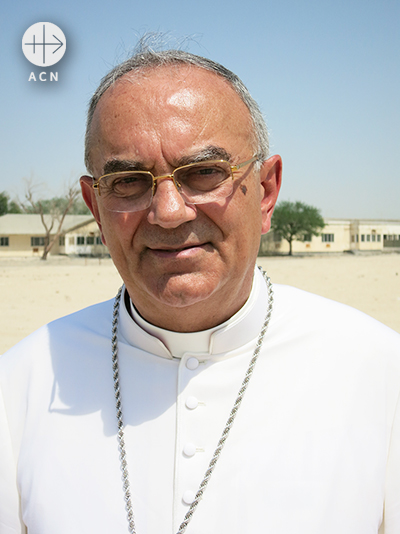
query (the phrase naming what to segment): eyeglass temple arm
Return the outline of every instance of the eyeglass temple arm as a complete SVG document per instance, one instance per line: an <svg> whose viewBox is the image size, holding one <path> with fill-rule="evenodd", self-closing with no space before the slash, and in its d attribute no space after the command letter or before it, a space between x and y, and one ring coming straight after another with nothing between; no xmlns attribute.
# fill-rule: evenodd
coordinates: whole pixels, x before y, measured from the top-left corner
<svg viewBox="0 0 400 534"><path fill-rule="evenodd" d="M247 165L257 160L258 156L256 155L250 159L237 165L233 166L231 166L232 170L233 171L234 171L238 170Z"/></svg>
<svg viewBox="0 0 400 534"><path fill-rule="evenodd" d="M96 181L93 181L92 186L93 189L97 189L99 196L101 196L101 188L99 186L100 181L101 177ZM94 177L93 180L96 180Z"/></svg>

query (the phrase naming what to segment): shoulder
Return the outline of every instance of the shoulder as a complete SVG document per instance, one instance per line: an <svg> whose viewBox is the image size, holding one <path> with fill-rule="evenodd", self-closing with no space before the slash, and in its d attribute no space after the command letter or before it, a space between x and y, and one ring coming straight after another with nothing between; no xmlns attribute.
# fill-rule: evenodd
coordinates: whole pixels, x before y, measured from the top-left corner
<svg viewBox="0 0 400 534"><path fill-rule="evenodd" d="M358 310L340 303L287 286L274 285L274 303L271 320L265 342L266 351L274 364L281 366L285 375L292 374L295 381L303 381L307 388L317 388L323 396L323 389L343 398L375 399L376 405L387 406L388 421L394 417L396 404L400 396L400 334Z"/></svg>
<svg viewBox="0 0 400 534"><path fill-rule="evenodd" d="M285 338L301 340L311 345L315 344L338 351L374 354L380 358L384 358L388 353L400 361L400 334L362 312L344 304L288 286L280 285L274 285L274 299L273 322L274 328L281 333L285 332Z"/></svg>
<svg viewBox="0 0 400 534"><path fill-rule="evenodd" d="M26 368L32 361L36 363L47 358L49 354L62 347L67 352L74 352L78 347L83 347L89 339L93 342L94 338L104 337L109 340L111 328L113 299L86 308L58 319L40 328L22 340L0 357L0 373L13 369Z"/></svg>
<svg viewBox="0 0 400 534"><path fill-rule="evenodd" d="M276 314L280 319L289 318L295 318L301 322L313 320L319 325L325 325L330 328L341 325L341 327L350 326L351 328L368 327L379 330L400 339L400 335L388 327L364 313L352 307L330 299L289 286L275 284L273 285Z"/></svg>

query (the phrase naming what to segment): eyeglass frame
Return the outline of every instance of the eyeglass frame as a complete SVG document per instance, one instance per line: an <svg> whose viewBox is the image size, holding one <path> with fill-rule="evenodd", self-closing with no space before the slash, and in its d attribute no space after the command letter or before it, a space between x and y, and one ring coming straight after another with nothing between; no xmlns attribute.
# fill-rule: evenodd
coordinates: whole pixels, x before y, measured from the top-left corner
<svg viewBox="0 0 400 534"><path fill-rule="evenodd" d="M181 186L177 182L175 178L175 173L183 169L193 167L202 163L208 163L212 164L221 163L227 163L230 167L232 182L235 178L233 173L254 162L258 159L258 155L256 153L253 157L246 161L232 166L228 161L223 159L213 160L204 160L184 165L176 168L172 173L156 176L150 171L136 170L120 171L104 174L97 179L93 177L96 181L92 183L92 188L98 191L99 196L101 197L100 180L114 175L128 175L136 172L144 175L151 176L152 180L151 193L152 191L150 204L145 209L150 206L155 194L158 180L172 179L179 194Z"/></svg>

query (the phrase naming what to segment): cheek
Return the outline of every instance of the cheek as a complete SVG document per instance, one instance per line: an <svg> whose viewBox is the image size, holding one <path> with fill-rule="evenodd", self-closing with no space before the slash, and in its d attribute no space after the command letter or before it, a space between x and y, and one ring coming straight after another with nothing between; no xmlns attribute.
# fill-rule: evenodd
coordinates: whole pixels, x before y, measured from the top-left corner
<svg viewBox="0 0 400 534"><path fill-rule="evenodd" d="M261 235L262 224L261 201L258 189L252 187L247 184L241 184L236 193L237 201L235 207L235 214L232 216L234 228L234 238L236 242L237 252L241 257L243 261L248 256L252 256L258 253L259 244Z"/></svg>
<svg viewBox="0 0 400 534"><path fill-rule="evenodd" d="M206 214L220 230L222 237L219 248L222 255L230 261L236 262L244 262L258 253L259 244L261 233L262 221L260 205L260 201L258 197L258 192L247 185L241 184L237 189L229 200L222 203L215 203L207 205L202 208Z"/></svg>
<svg viewBox="0 0 400 534"><path fill-rule="evenodd" d="M107 212L104 210L100 215L102 234L111 253L115 248L127 246L127 244L131 244L139 222L139 218L137 213L125 213Z"/></svg>

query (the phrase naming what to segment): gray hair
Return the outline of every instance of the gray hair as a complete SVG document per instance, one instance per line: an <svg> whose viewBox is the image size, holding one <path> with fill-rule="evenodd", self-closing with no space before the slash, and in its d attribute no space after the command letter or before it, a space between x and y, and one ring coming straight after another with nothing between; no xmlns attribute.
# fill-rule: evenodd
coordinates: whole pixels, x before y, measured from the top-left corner
<svg viewBox="0 0 400 534"><path fill-rule="evenodd" d="M141 39L133 56L118 65L102 78L99 86L91 98L88 109L85 142L85 162L87 169L91 173L90 148L90 130L93 117L97 104L104 93L118 80L123 76L133 71L138 72L174 64L190 65L213 72L225 79L231 86L248 108L253 127L253 131L258 164L268 158L269 152L268 130L262 113L257 103L250 94L247 88L237 75L220 64L204 57L192 54L183 50L167 50L157 51L148 46L145 39Z"/></svg>

